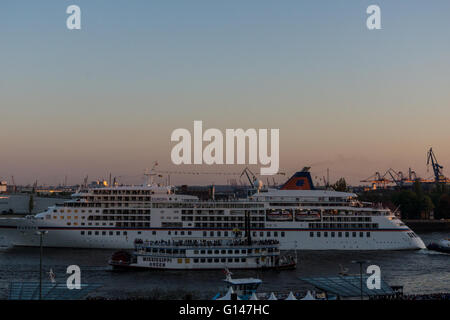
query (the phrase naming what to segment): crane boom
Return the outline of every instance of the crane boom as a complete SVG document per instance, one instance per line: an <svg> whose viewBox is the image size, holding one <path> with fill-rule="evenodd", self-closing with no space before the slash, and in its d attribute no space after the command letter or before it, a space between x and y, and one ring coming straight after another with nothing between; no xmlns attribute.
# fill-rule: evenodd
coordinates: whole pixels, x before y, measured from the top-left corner
<svg viewBox="0 0 450 320"><path fill-rule="evenodd" d="M435 178L435 182L438 183L445 182L446 178L444 176L442 172L443 166L440 165L437 161L437 159L431 147L430 148L427 154L427 166L431 163L432 169L433 167L433 171Z"/></svg>
<svg viewBox="0 0 450 320"><path fill-rule="evenodd" d="M246 175L248 180L250 184L250 186L253 186L255 181L257 180L256 176L253 173L247 166L242 172L240 176L241 178L244 174ZM253 175L251 179L249 174Z"/></svg>

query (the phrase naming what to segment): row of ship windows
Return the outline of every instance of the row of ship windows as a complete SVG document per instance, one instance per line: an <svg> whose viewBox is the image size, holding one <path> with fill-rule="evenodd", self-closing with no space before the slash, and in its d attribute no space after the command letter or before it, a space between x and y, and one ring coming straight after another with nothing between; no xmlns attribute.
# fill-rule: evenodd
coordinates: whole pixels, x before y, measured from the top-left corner
<svg viewBox="0 0 450 320"><path fill-rule="evenodd" d="M114 231L80 231L80 234L83 235L104 235L102 236L110 235L114 235ZM128 235L127 231L115 231L115 235L121 235L126 236ZM152 235L156 235L158 233L157 232L153 230L152 233ZM180 235L185 235L185 231L180 231ZM192 233L191 231L187 231L187 235L192 235ZM143 234L142 233L140 230L136 233L139 235ZM178 231L175 231L174 234L177 235L178 235ZM168 231L168 235L171 235L171 231Z"/></svg>
<svg viewBox="0 0 450 320"><path fill-rule="evenodd" d="M193 260L194 263L217 263L219 262L224 263L228 262L229 263L237 263L241 262L244 263L247 261L246 258L195 258ZM164 266L162 262L169 262L165 259L161 261L158 261L154 258L143 258L143 261L146 261L150 262L149 266ZM178 257L177 262L179 264L183 263L183 259ZM186 263L190 263L190 258L185 258L184 261Z"/></svg>
<svg viewBox="0 0 450 320"><path fill-rule="evenodd" d="M216 263L220 262L224 263L226 262L231 263L235 262L236 263L242 262L244 263L246 262L246 258L219 258L195 258L193 259L194 263L206 263L204 262L211 263Z"/></svg>
<svg viewBox="0 0 450 320"><path fill-rule="evenodd" d="M81 222L80 225L83 226L87 225L90 226L100 226L100 224L101 223L87 223L87 224L83 222ZM112 226L116 225L114 223L110 223L108 224L104 222L102 223L101 224L103 226L108 226L106 225ZM71 222L67 222L67 225L72 225L72 223ZM78 225L78 223L77 222L73 222L73 225Z"/></svg>
<svg viewBox="0 0 450 320"><path fill-rule="evenodd" d="M369 222L371 221L371 217L334 217L324 216L323 219L323 221L331 221L342 222L340 221L347 222Z"/></svg>
<svg viewBox="0 0 450 320"><path fill-rule="evenodd" d="M102 213L105 214L150 214L151 212L151 210L145 209L116 209L118 210L110 209L104 209Z"/></svg>
<svg viewBox="0 0 450 320"><path fill-rule="evenodd" d="M323 236L327 238L330 233L330 237L335 237L336 235L336 233L334 232L323 232ZM343 232L338 232L337 233L337 237L341 238L343 236ZM345 232L344 233L344 234L346 238L350 237L350 232ZM316 232L316 237L321 237L322 233L320 232ZM351 232L352 233L352 237L357 237L357 232ZM364 237L364 232L360 232L359 233L359 237ZM371 237L371 233L369 232L365 232L366 233L366 237ZM310 232L310 237L314 237L315 235L315 233L314 232Z"/></svg>
<svg viewBox="0 0 450 320"><path fill-rule="evenodd" d="M58 217L62 220L65 219L71 220L72 218L74 219L78 219L78 216L57 216L53 216L53 219L58 219ZM51 219L51 215L46 215L46 219ZM81 219L85 219L85 216L80 216Z"/></svg>
<svg viewBox="0 0 450 320"><path fill-rule="evenodd" d="M310 237L321 237L323 234L323 237L350 237L350 233L352 237L357 237L358 232L325 232L310 232ZM114 231L81 231L80 234L83 235L114 235ZM276 231L272 232L268 231L266 232L259 232L259 237L271 237L273 233L273 238L274 237L285 237L285 232L278 232ZM219 237L223 236L227 237L229 234L228 230L223 232L219 231L210 231L209 234L210 237ZM173 234L176 235L185 235L185 231L167 231L168 236ZM359 237L364 237L364 233L366 237L371 237L371 232L359 232ZM127 231L115 231L115 235L127 235ZM252 237L258 237L258 232L252 232ZM207 237L209 232L203 231L203 236ZM412 233L407 233L411 237L418 237ZM187 231L187 235L192 235L192 231ZM152 235L156 235L156 231L152 231ZM141 234L140 230L137 234Z"/></svg>
<svg viewBox="0 0 450 320"><path fill-rule="evenodd" d="M209 215L213 214L220 215L226 214L224 210L181 210L182 215L193 215L194 213L198 215ZM265 214L265 210L245 210L248 212L252 215L256 215L258 214L262 215ZM245 212L246 211L241 211L233 210L229 212L231 213L229 214L244 214Z"/></svg>
<svg viewBox="0 0 450 320"><path fill-rule="evenodd" d="M100 234L104 236L108 235L112 236L114 235L114 231L109 231L107 234L107 231L81 231L80 234L83 235L100 235ZM115 234L116 235L118 236L122 234L122 235L127 236L127 231L120 232L122 231L116 231Z"/></svg>
<svg viewBox="0 0 450 320"><path fill-rule="evenodd" d="M233 249L229 249L227 250L224 249L220 250L214 250L214 254L233 254L234 251L234 254L251 254L253 251L253 249L240 249L242 250L237 249L231 250ZM268 252L272 253L273 252L277 252L276 248L264 248L262 249L254 249L255 253L264 252ZM194 250L194 254L213 254L213 250Z"/></svg>
<svg viewBox="0 0 450 320"><path fill-rule="evenodd" d="M180 203L152 203L152 208L189 208L198 209L202 208L209 209L221 208L219 209L234 208L246 208L248 209L263 208L265 204L249 203L224 203L226 202L220 203L221 202L189 203L184 202Z"/></svg>
<svg viewBox="0 0 450 320"><path fill-rule="evenodd" d="M110 223L108 224L104 222L100 225L104 226L108 226L107 225L111 226L124 227L136 228L145 227L150 227L150 223L141 223L143 222L136 223L132 222L114 223ZM101 224L99 223L94 223L96 224L90 223L87 224L89 226L94 226L92 225L98 226ZM86 224L87 223L81 222L80 224L81 226L85 226ZM67 222L67 225L69 226L73 225L72 224L71 222ZM75 226L79 225L78 224L77 222L73 222L74 227Z"/></svg>
<svg viewBox="0 0 450 320"><path fill-rule="evenodd" d="M103 209L102 214L150 214L152 210L141 209L143 210L135 209L131 209L129 210L104 210ZM80 213L98 213L101 211L97 209L95 210L90 209L92 210L64 209L55 209L54 208L53 213Z"/></svg>
<svg viewBox="0 0 450 320"><path fill-rule="evenodd" d="M244 228L244 223L195 223L194 226L200 228L200 227L207 228L228 228ZM253 228L264 228L264 223L252 223L251 226Z"/></svg>
<svg viewBox="0 0 450 320"><path fill-rule="evenodd" d="M103 220L118 221L127 220L148 221L152 220L150 216L90 216L89 215L88 220Z"/></svg>
<svg viewBox="0 0 450 320"><path fill-rule="evenodd" d="M87 210L82 210L74 209L73 211L74 213L78 213L80 211L82 213L87 213L85 212L91 213L95 211L95 213L99 213L100 212L97 208L97 210L91 210L93 209ZM72 213L72 209L55 209L54 208L53 213L61 212L59 213Z"/></svg>
<svg viewBox="0 0 450 320"><path fill-rule="evenodd" d="M210 237L214 237L215 236L219 237L222 236L222 232L220 231L210 231L209 234ZM274 237L280 237L278 236L285 237L285 233L284 231L278 232L279 231L274 231L273 234ZM271 231L267 231L266 233L266 237L271 237L272 235ZM257 237L258 233L259 232L254 231L253 230L252 235L253 237ZM203 231L203 237L207 237L208 236L208 232L207 231ZM228 231L224 231L223 234L223 236L227 237L229 235ZM265 232L261 231L259 233L259 237L264 237L264 233Z"/></svg>
<svg viewBox="0 0 450 320"><path fill-rule="evenodd" d="M114 195L118 194L127 195L150 195L155 193L154 191L150 190L113 190L97 189L93 189L92 192L93 194L100 195L109 195L114 194Z"/></svg>
<svg viewBox="0 0 450 320"><path fill-rule="evenodd" d="M98 220L109 221L151 221L150 216L126 216L122 217L110 216L88 216L88 221L94 221L92 220L100 221ZM53 219L57 219L64 220L64 219L69 220L78 220L79 216L72 216L69 215L65 216L53 216ZM82 220L86 220L86 216L80 216L81 221ZM52 219L51 215L46 215L46 219Z"/></svg>
<svg viewBox="0 0 450 320"><path fill-rule="evenodd" d="M226 231L222 232L220 231L210 231L209 234L210 237L222 237L220 236L228 237L230 232ZM101 235L107 235L107 231L81 231L80 234L83 235ZM274 237L285 237L285 231L280 232L274 231L273 234ZM173 235L185 235L186 233L185 231L173 231ZM127 231L116 231L116 235L127 235ZM266 233L266 237L271 237L273 232L268 231ZM253 237L258 237L258 232L253 231L252 234ZM208 232L203 230L203 237L208 237ZM260 237L264 237L264 232L259 232ZM172 235L172 231L168 230L167 233L168 235ZM192 231L187 231L187 236L188 235L192 235ZM157 233L154 229L151 235L156 235ZM114 235L114 231L109 231L109 235ZM138 235L142 234L139 230Z"/></svg>
<svg viewBox="0 0 450 320"><path fill-rule="evenodd" d="M136 199L132 201L130 198L126 199L113 199L114 197L108 199L107 197L103 198L97 197L88 197L87 200L92 203L96 203L96 205L101 205L102 201L106 205L112 206L119 207L131 205L136 205L133 203L129 204L128 202L134 201L138 201L145 202L145 207L158 208L194 208L192 209L201 208L211 208L213 209L218 207L222 209L229 208L246 208L250 209L259 208L263 208L265 204L253 203L206 203L170 202L157 203L157 202L148 203L150 199L140 200ZM68 206L76 206L83 203L72 203ZM109 202L107 205L105 202ZM171 201L170 197L168 200Z"/></svg>
<svg viewBox="0 0 450 320"><path fill-rule="evenodd" d="M90 201L115 201L113 200L120 201L151 201L152 197L149 197L155 193L151 192L153 193L136 193L122 192L120 193L114 193L96 194L94 193L95 196L89 195L91 196L84 197ZM180 200L177 198L168 197L164 199L166 199L170 201L174 200L175 201Z"/></svg>
<svg viewBox="0 0 450 320"><path fill-rule="evenodd" d="M253 251L253 249L229 249L227 250L223 249L221 250L195 250L194 249L193 254L197 255L200 254L214 254L228 254L251 254ZM160 254L169 254L178 255L180 254L185 255L186 253L186 249L175 249L153 248L148 248L148 247L143 249L143 251L151 253ZM274 248L267 248L267 250L265 249L254 249L256 254L260 252L260 250L265 252L266 251L271 253L274 252Z"/></svg>
<svg viewBox="0 0 450 320"><path fill-rule="evenodd" d="M238 217L234 216L228 217L230 216L218 217L210 216L198 217L200 216L192 217L182 216L182 221L244 221L244 216L240 216ZM260 216L262 217L251 217L252 222L253 221L264 221L264 216Z"/></svg>
<svg viewBox="0 0 450 320"><path fill-rule="evenodd" d="M329 224L327 223L310 223L308 228L315 229L359 229L357 228L362 229L362 228L369 229L378 229L378 224L375 223L371 224L351 224L343 223L345 224L337 223L333 223Z"/></svg>
<svg viewBox="0 0 450 320"><path fill-rule="evenodd" d="M106 214L100 215L88 216L88 220L146 220L150 220L151 216L149 215L144 216L140 215L139 216L127 215L123 216L109 215L105 215L108 213L104 213ZM244 221L244 217L231 217L225 216L227 217L195 217L195 222L196 221ZM59 216L60 219L70 219L73 217L78 220L78 216L71 216L69 215L63 216ZM264 221L264 217L251 217L251 221ZM187 217L183 216L181 221L193 221L194 217ZM179 217L172 217L168 216L167 219L179 219ZM58 218L57 216L53 216L54 220ZM136 212L130 212L130 214L136 214ZM85 219L85 216L81 216L81 219ZM47 215L47 218L50 218L50 215ZM67 212L70 213L70 211Z"/></svg>

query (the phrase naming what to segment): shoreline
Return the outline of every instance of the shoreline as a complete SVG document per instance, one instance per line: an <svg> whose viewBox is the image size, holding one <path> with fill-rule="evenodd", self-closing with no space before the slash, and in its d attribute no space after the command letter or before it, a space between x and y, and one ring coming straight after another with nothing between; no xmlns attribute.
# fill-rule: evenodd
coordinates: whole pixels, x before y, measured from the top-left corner
<svg viewBox="0 0 450 320"><path fill-rule="evenodd" d="M446 231L450 231L450 220L402 220L406 225L414 231L417 232L425 232Z"/></svg>

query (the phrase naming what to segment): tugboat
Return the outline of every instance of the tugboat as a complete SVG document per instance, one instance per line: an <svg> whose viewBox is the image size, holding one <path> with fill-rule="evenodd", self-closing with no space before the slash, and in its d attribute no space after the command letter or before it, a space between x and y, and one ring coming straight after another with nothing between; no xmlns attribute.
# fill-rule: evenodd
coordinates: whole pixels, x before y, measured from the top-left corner
<svg viewBox="0 0 450 320"><path fill-rule="evenodd" d="M427 249L443 253L447 253L450 254L450 238L446 238L448 239L443 239L438 241L437 243L433 242L427 246Z"/></svg>

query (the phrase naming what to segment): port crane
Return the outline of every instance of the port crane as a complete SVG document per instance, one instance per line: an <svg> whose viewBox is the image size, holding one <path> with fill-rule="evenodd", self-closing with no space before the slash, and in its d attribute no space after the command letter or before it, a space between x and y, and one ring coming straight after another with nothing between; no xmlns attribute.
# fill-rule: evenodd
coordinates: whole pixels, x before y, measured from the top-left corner
<svg viewBox="0 0 450 320"><path fill-rule="evenodd" d="M435 179L435 183L448 183L450 180L443 175L443 166L438 163L435 155L432 149L432 147L431 146L427 154L427 166L429 167L430 163L431 164L433 171Z"/></svg>
<svg viewBox="0 0 450 320"><path fill-rule="evenodd" d="M410 168L409 167L408 175L409 181L415 181L419 179L420 180L417 176L415 171Z"/></svg>
<svg viewBox="0 0 450 320"><path fill-rule="evenodd" d="M375 174L363 180L360 181L363 182L368 182L372 184L372 189L375 190L378 188L382 188L385 189L387 184L388 184L394 181L385 178L386 174L382 175L378 172L375 173Z"/></svg>
<svg viewBox="0 0 450 320"><path fill-rule="evenodd" d="M391 168L389 168L386 172L386 174L388 174L391 176L392 180L398 187L402 187L406 179L404 177L402 172L401 171L397 172Z"/></svg>
<svg viewBox="0 0 450 320"><path fill-rule="evenodd" d="M247 167L241 172L240 178L245 174L249 182L252 187L259 182L258 181L258 180L254 173ZM252 176L250 179L250 175Z"/></svg>
<svg viewBox="0 0 450 320"><path fill-rule="evenodd" d="M418 178L415 172L410 167L408 171L408 176L405 176L401 170L397 172L391 168L386 171L385 175L389 174L391 177L393 182L399 187L404 187L406 183L407 184L413 184L416 180L422 181L422 179Z"/></svg>

